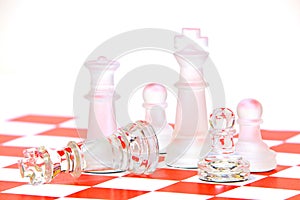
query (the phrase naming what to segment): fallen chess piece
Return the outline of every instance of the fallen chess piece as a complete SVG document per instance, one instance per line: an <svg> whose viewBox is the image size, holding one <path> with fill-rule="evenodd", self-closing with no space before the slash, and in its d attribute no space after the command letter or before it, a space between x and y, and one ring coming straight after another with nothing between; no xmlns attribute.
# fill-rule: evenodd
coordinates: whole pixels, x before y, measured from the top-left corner
<svg viewBox="0 0 300 200"><path fill-rule="evenodd" d="M22 178L27 177L31 185L37 185L51 182L58 174L65 173L69 173L74 177L79 177L83 171L99 170L99 167L109 169L114 169L126 171L137 174L150 174L155 171L158 163L159 153L158 141L155 133L151 125L144 121L137 121L136 123L132 123L121 129L107 138L107 139L103 137L98 139L88 140L80 143L70 142L64 149L47 149L44 147L32 148L24 151L24 158L19 161L19 167Z"/></svg>
<svg viewBox="0 0 300 200"><path fill-rule="evenodd" d="M198 166L199 172L199 177L201 180L215 182L231 182L242 181L247 180L250 174L249 166L249 162L243 159L243 157L234 152L234 147L233 136L235 132L234 126L235 118L234 113L230 110L226 108L218 108L213 111L210 117L210 123L211 127L209 131L211 135L211 150L208 155L199 160Z"/></svg>
<svg viewBox="0 0 300 200"><path fill-rule="evenodd" d="M270 150L268 146L264 143L261 136L260 125L262 122L261 115L262 117L262 105L257 100L253 99L245 99L240 102L237 107L237 113L239 117L238 122L240 128L238 141L236 145L236 151L250 162L250 168L251 172L262 172L269 171L276 168L276 153L272 150Z"/></svg>

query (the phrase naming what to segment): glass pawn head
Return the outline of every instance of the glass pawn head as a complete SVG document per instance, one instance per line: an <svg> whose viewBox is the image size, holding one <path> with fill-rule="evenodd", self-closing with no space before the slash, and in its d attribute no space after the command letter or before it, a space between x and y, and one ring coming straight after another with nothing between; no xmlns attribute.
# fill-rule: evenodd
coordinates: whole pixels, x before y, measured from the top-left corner
<svg viewBox="0 0 300 200"><path fill-rule="evenodd" d="M226 108L216 108L210 116L209 122L212 130L218 130L222 131L230 129L232 129L234 125L235 121L235 116L233 112L230 109Z"/></svg>

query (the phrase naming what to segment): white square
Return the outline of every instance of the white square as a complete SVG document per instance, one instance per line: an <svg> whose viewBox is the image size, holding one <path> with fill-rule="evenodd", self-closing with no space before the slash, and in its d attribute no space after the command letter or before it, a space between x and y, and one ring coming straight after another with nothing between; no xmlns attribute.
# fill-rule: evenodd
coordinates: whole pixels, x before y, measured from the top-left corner
<svg viewBox="0 0 300 200"><path fill-rule="evenodd" d="M79 186L71 185L53 184L45 184L36 186L30 185L23 185L0 192L3 193L21 194L30 195L42 196L59 197L63 197L77 192L86 189L90 187L86 186Z"/></svg>
<svg viewBox="0 0 300 200"><path fill-rule="evenodd" d="M193 200L203 200L211 198L212 196L196 194L177 193L169 192L157 192L153 191L155 192L150 192L136 197L134 198L130 198L133 200L152 200L156 199L171 200L180 200L184 199Z"/></svg>
<svg viewBox="0 0 300 200"><path fill-rule="evenodd" d="M194 176L184 180L181 181L183 182L193 182L197 183L214 184L230 185L235 186L242 186L256 181L262 179L266 177L267 176L259 175L253 175L251 174L248 180L244 181L236 182L223 183L211 182L204 181L199 179L199 176L197 175Z"/></svg>
<svg viewBox="0 0 300 200"><path fill-rule="evenodd" d="M5 167L11 165L16 164L20 158L20 157L4 156L0 156L0 167Z"/></svg>
<svg viewBox="0 0 300 200"><path fill-rule="evenodd" d="M0 181L4 181L19 182L26 182L24 183L28 182L28 179L24 178L21 177L19 169L4 168L0 168Z"/></svg>
<svg viewBox="0 0 300 200"><path fill-rule="evenodd" d="M25 122L19 122L10 121L6 122L0 122L0 133L4 135L11 135L22 136L33 135L47 131L55 128L55 125L46 124L42 124Z"/></svg>
<svg viewBox="0 0 300 200"><path fill-rule="evenodd" d="M72 119L70 120L69 120L65 122L59 124L59 127L64 128L72 128L83 129L87 129L88 127L88 122L84 123L86 122L82 123L81 121L76 122L76 119Z"/></svg>
<svg viewBox="0 0 300 200"><path fill-rule="evenodd" d="M286 140L286 142L291 143L300 143L300 132L299 134L290 138Z"/></svg>
<svg viewBox="0 0 300 200"><path fill-rule="evenodd" d="M275 146L279 145L283 143L283 141L277 140L263 140L267 145L269 147Z"/></svg>
<svg viewBox="0 0 300 200"><path fill-rule="evenodd" d="M298 166L294 166L296 167L291 167L284 170L283 170L271 175L272 176L276 177L291 178L295 178L299 179L300 182L300 167Z"/></svg>
<svg viewBox="0 0 300 200"><path fill-rule="evenodd" d="M253 187L247 186L243 186L225 192L218 195L216 196L219 197L237 198L252 199L257 199L264 200L264 199L268 200L272 199L273 200L280 200L289 198L298 194L300 194L300 191L295 190L277 189L273 188Z"/></svg>
<svg viewBox="0 0 300 200"><path fill-rule="evenodd" d="M93 187L109 188L124 189L132 190L151 191L157 190L162 188L173 184L177 182L177 181L166 180L154 179L143 178L123 177L118 177L120 178L113 179L99 184Z"/></svg>
<svg viewBox="0 0 300 200"><path fill-rule="evenodd" d="M72 141L79 142L83 140L79 138L69 137L57 136L37 135L33 135L35 136L30 136L18 138L4 143L1 145L8 146L28 147L36 147L43 146L47 147L56 148L64 147L69 143L67 142Z"/></svg>
<svg viewBox="0 0 300 200"><path fill-rule="evenodd" d="M277 152L276 155L277 164L279 165L288 166L292 166L299 165L300 163L300 154L287 153L283 153Z"/></svg>
<svg viewBox="0 0 300 200"><path fill-rule="evenodd" d="M115 172L113 171L112 173L108 172L108 173L100 171L94 170L90 170L92 171L88 171L82 172L85 174L97 176L102 175L100 176L116 177L120 177L130 174L130 172L126 171L119 171L121 172L117 171Z"/></svg>

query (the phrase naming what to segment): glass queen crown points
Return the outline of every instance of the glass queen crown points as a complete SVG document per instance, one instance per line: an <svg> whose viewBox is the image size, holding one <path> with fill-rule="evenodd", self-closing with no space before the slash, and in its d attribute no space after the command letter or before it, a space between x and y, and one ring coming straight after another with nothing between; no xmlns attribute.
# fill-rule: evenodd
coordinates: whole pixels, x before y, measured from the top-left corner
<svg viewBox="0 0 300 200"><path fill-rule="evenodd" d="M19 161L19 167L22 178L27 177L31 185L37 185L51 182L59 173L69 173L76 178L80 176L85 170L116 169L124 171L126 170L132 173L139 174L150 174L154 172L158 164L159 152L157 137L151 125L144 121L137 121L137 122L129 124L123 128L119 129L116 133L111 135L108 139L105 138L85 141L78 143L70 141L67 146L61 149L49 149L42 146L37 148L32 148L24 150L24 158Z"/></svg>
<svg viewBox="0 0 300 200"><path fill-rule="evenodd" d="M230 109L226 108L216 108L210 116L209 122L211 127L209 131L211 136L211 150L208 155L201 159L198 164L199 178L202 180L214 182L229 182L242 181L247 180L250 174L249 166L249 162L245 160L239 155L234 152L234 147L233 136L235 133L234 125L235 119L234 113Z"/></svg>

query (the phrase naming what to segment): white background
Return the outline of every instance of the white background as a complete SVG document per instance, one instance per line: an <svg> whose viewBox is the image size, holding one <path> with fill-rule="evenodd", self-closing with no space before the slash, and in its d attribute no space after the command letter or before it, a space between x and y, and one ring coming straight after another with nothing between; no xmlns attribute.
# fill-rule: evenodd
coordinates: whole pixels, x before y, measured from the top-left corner
<svg viewBox="0 0 300 200"><path fill-rule="evenodd" d="M263 117L264 121L263 128L270 129L281 129L300 130L299 107L300 98L299 91L300 82L299 78L300 56L300 2L296 0L278 1L240 1L236 0L222 1L193 1L189 0L178 2L173 0L155 1L110 1L90 0L86 1L66 0L43 1L39 0L0 0L0 119L26 113L72 115L73 109L73 93L75 81L82 64L91 52L104 41L118 34L138 28L161 28L179 32L184 27L200 27L203 35L209 37L210 56L217 68L222 79L225 90L227 106L235 111L237 103L242 99L251 97L260 101L264 108ZM132 118L144 117L141 98L140 94L134 96L133 100L141 102L129 105ZM168 118L170 122L174 121L175 98L169 98ZM144 60L147 56L133 55L131 62L137 65L149 64L150 60Z"/></svg>

